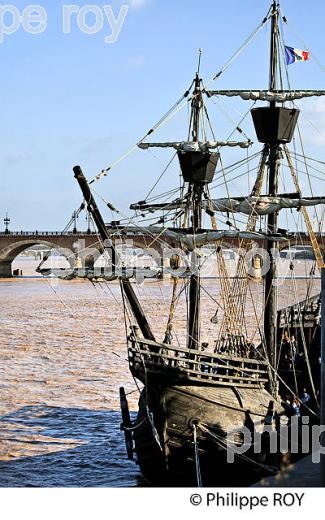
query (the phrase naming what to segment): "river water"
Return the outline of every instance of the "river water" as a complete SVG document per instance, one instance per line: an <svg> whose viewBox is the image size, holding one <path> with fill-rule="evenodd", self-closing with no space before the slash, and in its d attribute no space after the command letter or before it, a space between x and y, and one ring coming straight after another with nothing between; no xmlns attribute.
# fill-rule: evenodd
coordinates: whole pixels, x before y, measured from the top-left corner
<svg viewBox="0 0 325 520"><path fill-rule="evenodd" d="M61 281L36 278L15 278L0 281L0 314L1 336L0 359L0 487L60 487L129 487L145 485L135 464L126 459L123 435L120 431L120 417L118 395L119 387L124 386L129 395L130 409L136 411L138 393L128 369L123 312L118 283L92 285L86 281ZM168 304L172 288L171 282L153 280L135 288L159 339L163 335L168 313ZM213 326L210 321L215 312L219 291L219 281L207 278L202 301L203 337L213 345ZM279 307L295 301L295 291L291 281L284 281L279 289ZM175 318L175 332L181 343L185 336L186 316L184 299ZM250 288L258 313L262 308L262 285L253 281ZM301 299L305 297L306 280L298 280L297 293ZM311 286L311 295L319 292L319 278ZM247 308L247 319L254 321L253 307ZM256 322L250 329L253 338L256 333Z"/></svg>

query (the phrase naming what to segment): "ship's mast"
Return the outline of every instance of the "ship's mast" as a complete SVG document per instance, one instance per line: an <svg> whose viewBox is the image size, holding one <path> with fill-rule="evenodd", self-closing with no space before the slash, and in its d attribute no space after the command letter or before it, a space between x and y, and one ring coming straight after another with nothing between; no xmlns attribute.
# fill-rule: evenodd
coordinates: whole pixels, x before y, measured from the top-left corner
<svg viewBox="0 0 325 520"><path fill-rule="evenodd" d="M189 295L189 306L188 315L189 319L188 330L188 347L194 349L198 349L199 344L200 328L199 324L200 320L200 277L199 266L195 265L198 271L192 274L190 278ZM201 82L198 69L195 80L195 87L192 102L192 111L191 115L192 127L192 138L194 142L199 142L199 137L200 119L202 104ZM189 184L192 191L192 222L193 234L195 235L201 227L202 213L202 197L204 186L201 182L193 182ZM194 255L197 265L197 259L195 251Z"/></svg>
<svg viewBox="0 0 325 520"><path fill-rule="evenodd" d="M93 196L88 183L79 165L73 168L73 172L83 194L88 210L92 217L104 244L109 246L112 262L112 270L115 272L117 258L117 252L111 240L105 224L96 202ZM148 321L129 279L122 277L120 280L122 289L128 302L139 327L145 339L154 341L155 339Z"/></svg>
<svg viewBox="0 0 325 520"><path fill-rule="evenodd" d="M277 343L277 308L275 280L277 275L276 271L277 251L275 243L267 239L267 250L270 260L270 267L265 277L265 299L264 322L264 336L268 358L271 366L269 390L274 396L276 393L276 383L275 376ZM277 87L278 44L278 27L279 7L277 1L273 0L271 34L270 67L270 75L269 90L274 91ZM276 196L278 192L279 160L280 144L276 142L270 142L269 167L268 192L270 196ZM267 233L271 235L277 233L278 223L278 213L273 213L268 216L267 221ZM275 108L276 102L271 100L269 108Z"/></svg>

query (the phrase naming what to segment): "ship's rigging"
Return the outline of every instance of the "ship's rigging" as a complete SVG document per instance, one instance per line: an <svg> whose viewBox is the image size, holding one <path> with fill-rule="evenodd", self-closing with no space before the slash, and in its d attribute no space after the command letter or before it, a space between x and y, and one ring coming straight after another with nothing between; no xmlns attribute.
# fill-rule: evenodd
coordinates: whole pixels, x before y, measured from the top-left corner
<svg viewBox="0 0 325 520"><path fill-rule="evenodd" d="M223 199L213 199L210 192L215 186L190 186L187 192L181 187L181 197L171 202L155 202L160 196L131 205L136 212L135 218L128 220L135 224L138 214L142 219L149 218L156 211L162 212L157 224L169 224L169 228L163 227L157 236L153 233L148 245L155 241L169 240L187 251L193 251L204 244L214 243L217 263L220 276L223 316L215 349L228 350L234 341L225 338L239 338L239 349L245 347L241 343L245 329L245 309L248 293L249 279L243 255L239 257L236 273L232 283L223 256L223 242L226 238L233 240L237 237L239 249L245 243L251 247L255 238L268 237L268 252L276 247L278 237L277 214L280 209L287 208L301 209L314 251L318 267L322 266L323 259L305 207L323 203L322 197L303 197L291 155L286 144L282 146L265 143L257 171L257 177L249 197L231 197L228 189L228 197ZM145 151L151 148L174 148L176 153L168 164L166 169L171 165L177 154L180 158L191 152L213 153L217 161L220 157L219 151L223 146L247 148L253 143L248 137L246 141L216 140L204 97L238 96L245 100L268 101L273 108L279 103L300 99L304 97L324 95L324 91L311 90L307 91L284 89L284 77L288 74L282 70L280 56L284 46L279 24L280 7L274 1L268 14L243 45L208 83L204 84L199 75L201 56L200 51L198 71L190 87L181 98L167 113L136 145ZM268 20L271 20L270 79L268 90L210 90L209 85L220 76L251 41ZM261 338L273 370L278 365L275 358L276 346L276 331L274 327L276 310L276 291L272 284L275 277L275 266L271 260L271 268L266 277L264 331ZM190 101L191 107L188 141L150 143L145 140L159 129L177 111ZM184 290L188 291L189 307L189 347L197 349L199 344L200 268L196 274L191 275ZM285 156L293 179L296 192L291 194L278 194L278 173L282 152ZM172 298L165 336L170 341L176 307L176 290L179 280L175 275ZM148 324L143 326L144 316L136 310L139 303L133 296L134 312L139 316L137 320L146 330L147 337L154 338ZM239 231L240 219L234 217L234 213L247 214L246 231ZM211 231L202 229L202 212L206 213L211 223ZM219 178L227 188L228 183L225 176L225 169L222 163ZM113 168L112 164L89 184L102 178ZM228 220L222 224L222 218L216 218L216 212L227 213ZM268 195L261 195L266 176L268 180ZM263 215L267 216L264 233L261 233L261 219ZM300 158L295 154L296 161L307 162L304 153ZM222 227L226 224L230 227L229 231L218 228L218 219ZM117 262L116 252L112 253L113 267ZM115 233L123 238L122 229L118 228ZM210 128L211 138L207 137L206 128ZM175 232L175 228L182 229L183 233ZM132 287L127 280L124 287ZM114 207L108 202L108 207L114 211ZM241 128L237 126L239 133L244 134ZM252 154L250 160L260 154ZM260 232L255 231L259 223ZM85 208L83 203L78 212ZM96 217L92 216L97 227ZM103 240L101 233L98 239ZM106 240L110 240L106 232Z"/></svg>
<svg viewBox="0 0 325 520"><path fill-rule="evenodd" d="M258 392L260 402L252 414L258 417L264 408L264 423L275 418L274 403L278 400L279 386L292 393L298 392L297 373L293 365L295 389L291 388L281 371L277 275L280 242L291 248L291 236L288 230L279 227L279 211L298 209L304 221L318 268L324 267L323 256L307 208L325 204L325 194L306 196L301 187L301 173L305 173L309 181L313 172L325 174L318 164L306 156L302 145L300 154L288 147L293 137L299 114L295 102L305 97L325 95L325 91L311 90L291 90L286 67L282 65L284 42L280 21L281 10L278 3L274 0L267 16L241 47L206 85L200 77L201 52L195 78L182 97L167 113L136 145L140 149L149 152L153 149L172 150L173 156L144 200L131 204L134 216L112 221L111 229L105 224L92 192L94 184L107 175L114 165L109 166L88 183L80 167L75 167L74 172L81 189L86 207L97 231L102 253L108 251L113 271L108 279L118 278L121 289L131 374L143 383L138 420L135 425L137 453L143 467L148 468L142 445L152 435L152 457L160 461L163 452L165 470L174 464L173 454L184 441L187 450L189 438L194 440L196 469L199 483L199 431L225 450L225 441L213 421L190 419L186 424L185 441L177 428L177 413L172 404L202 400L224 408L227 400L235 399L237 404L231 404L236 422L245 413L242 392L250 404L254 404L254 391ZM158 338L146 309L142 307L137 288L133 285L114 244L115 239L125 240L125 231L131 225L146 232L146 244L149 249L154 244L168 248L171 295L164 333ZM269 20L271 24L270 76L267 90L212 90L209 85L221 75ZM207 107L208 102L234 96L254 102L251 111L258 139L263 145L261 152L251 152L252 141L241 128L243 121L235 127L240 139L217 139ZM187 140L148 142L149 138L184 106L190 106ZM265 272L262 302L257 300L257 291L261 287L262 279L253 286L251 272L247 265L247 252L251 253L253 263L260 259L256 242L263 242L269 259L269 269ZM303 311L298 303L297 318L283 327L289 333L295 322L295 334L299 336L306 362L308 379L317 406L317 398L302 315ZM205 286L202 271L206 262L202 250L202 246L209 246L209 256L213 255L218 271L218 289L214 294ZM173 170L176 157L179 161L181 185L161 194L156 194L159 183L166 173ZM256 177L246 197L232 194L231 181L248 175ZM223 148L247 152L247 157L225 167L222 158ZM235 272L231 275L223 252L227 243L239 250ZM178 308L186 302L186 331L181 334L176 325ZM202 312L202 293L210 299L213 310L208 328ZM281 174L285 170L291 177L292 190L288 192L288 179L281 188ZM290 266L290 277L294 294L298 298L294 267ZM112 214L117 215L114 205L106 203ZM96 279L95 270L86 277ZM221 392L219 401L215 399L215 392ZM310 408L310 413L317 416L317 410ZM227 193L221 198L219 187ZM184 260L188 263L180 276ZM248 301L253 312L247 314ZM268 102L266 106L255 105L260 102ZM174 423L169 424L169 415L173 417ZM271 397L272 406L265 403ZM309 300L310 284L306 291ZM250 459L254 465L260 462ZM170 404L172 411L165 409Z"/></svg>

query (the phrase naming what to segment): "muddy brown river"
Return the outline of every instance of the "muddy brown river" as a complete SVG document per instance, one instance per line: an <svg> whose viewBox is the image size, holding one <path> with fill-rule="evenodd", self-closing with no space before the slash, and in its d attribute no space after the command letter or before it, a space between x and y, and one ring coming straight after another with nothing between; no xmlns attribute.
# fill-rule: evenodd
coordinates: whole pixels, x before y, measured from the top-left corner
<svg viewBox="0 0 325 520"><path fill-rule="evenodd" d="M100 487L144 486L136 465L126 459L123 436L120 430L120 417L118 395L119 387L124 386L129 395L130 409L136 410L138 395L133 379L128 370L123 312L118 283L92 285L86 281L73 281L67 282L36 278L16 278L0 281L0 325L1 329L0 370L0 487L21 487ZM170 281L151 280L136 288L159 340L163 337L168 313L168 304L172 287ZM215 313L217 305L214 301L219 296L219 280L205 279L202 301L202 337L213 346L215 327L210 320ZM175 336L180 343L184 340L186 323L185 299L181 297L175 323ZM291 281L287 280L279 288L279 307L295 301L295 291ZM262 306L262 285L252 281L251 290L256 308L260 314ZM249 333L256 339L256 325L253 307L247 309L247 320L252 322ZM306 293L306 280L297 280L297 293L302 300ZM320 280L315 278L311 286L311 295L319 291Z"/></svg>

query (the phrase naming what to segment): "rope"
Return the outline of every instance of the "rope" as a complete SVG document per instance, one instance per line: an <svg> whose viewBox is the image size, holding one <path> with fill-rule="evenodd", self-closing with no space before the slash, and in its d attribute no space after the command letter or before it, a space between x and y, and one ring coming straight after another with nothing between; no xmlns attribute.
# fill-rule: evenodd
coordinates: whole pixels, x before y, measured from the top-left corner
<svg viewBox="0 0 325 520"><path fill-rule="evenodd" d="M264 464L260 463L249 457L241 453L238 453L235 448L231 446L229 440L226 441L221 437L216 434L211 432L210 430L200 423L199 422L198 426L202 431L202 432L207 434L214 442L227 451L230 449L236 456L242 459L251 464L254 464L273 474L277 472L278 468Z"/></svg>
<svg viewBox="0 0 325 520"><path fill-rule="evenodd" d="M194 79L189 88L174 105L145 135L141 140L126 151L123 155L102 171L88 183L91 184L102 179L104 177L106 177L109 172L113 168L131 154L148 136L152 134L173 117L175 116L177 112L187 105L187 98L194 83ZM215 73L205 86L203 92L205 91L210 84L220 77L243 51L255 37L267 21L270 15L271 9L269 9L267 15L252 33L248 37L235 53L230 58L216 74ZM191 99L193 100L199 94L194 94Z"/></svg>
<svg viewBox="0 0 325 520"><path fill-rule="evenodd" d="M311 52L309 47L306 43L299 35L292 25L290 26L286 17L284 17L281 7L280 9L281 13L287 26L288 26L292 33L306 50L310 53L310 56L316 63L323 72L325 72L325 68L320 62L316 56Z"/></svg>
<svg viewBox="0 0 325 520"><path fill-rule="evenodd" d="M177 154L177 151L172 157L163 171L159 177L156 182L148 193L144 200L147 200L156 187L167 171L174 160Z"/></svg>
<svg viewBox="0 0 325 520"><path fill-rule="evenodd" d="M193 425L193 440L194 442L195 460L196 475L197 481L197 485L198 487L202 487L202 481L200 467L199 450L198 446L197 433L197 427L195 423Z"/></svg>
<svg viewBox="0 0 325 520"><path fill-rule="evenodd" d="M298 311L299 324L301 331L301 335L304 351L308 372L309 377L314 397L319 408L319 402L317 396L316 390L315 388L310 364L308 351L305 336L302 319L302 315L300 302L297 303ZM296 299L298 299L296 282L295 279L293 271L291 275Z"/></svg>
<svg viewBox="0 0 325 520"><path fill-rule="evenodd" d="M186 103L181 104L183 100L187 98L190 92L193 82L192 82L191 86L166 114L146 133L144 137L129 149L119 158L115 161L109 166L103 170L88 183L91 184L107 176L108 172L113 168L131 154L134 150L138 148L138 145L142 143L148 136L152 134L164 124L172 118Z"/></svg>
<svg viewBox="0 0 325 520"><path fill-rule="evenodd" d="M208 84L214 81L220 77L220 76L231 64L243 51L245 49L258 33L267 21L269 18L271 10L271 8L270 8L266 16L253 32L249 35L240 48L236 51L219 71L212 78Z"/></svg>
<svg viewBox="0 0 325 520"><path fill-rule="evenodd" d="M237 265L235 278L231 286L228 290L227 307L219 333L219 340L228 331L234 334L239 333L244 327L247 336L245 313L245 308L247 296L248 282L248 274L246 270L245 259L243 255L240 255ZM259 196L261 192L265 174L265 170L268 148L264 147L258 170L258 174L251 195L254 196ZM252 231L256 229L257 215L253 206L247 222L246 227L246 231ZM242 248L244 241L240 240L239 247Z"/></svg>
<svg viewBox="0 0 325 520"><path fill-rule="evenodd" d="M171 343L172 337L173 323L175 312L176 304L178 297L177 293L177 289L179 281L179 277L174 277L173 280L173 284L172 297L169 310L169 314L165 332L165 337L163 342L166 343Z"/></svg>
<svg viewBox="0 0 325 520"><path fill-rule="evenodd" d="M143 366L145 377L145 387L146 399L144 399L143 394L140 390L136 381L135 377L133 377L134 381L136 385L139 390L140 396L142 396L144 404L146 410L147 418L151 427L153 437L157 444L160 450L163 451L163 448L160 441L159 435L155 426L152 412L150 411L148 403L148 393L147 374L147 370L144 359L139 346L136 335L134 334L135 343L137 348L137 352L141 360ZM127 304L123 295L123 299L125 305ZM128 314L129 316L129 311ZM123 294L123 290L122 293Z"/></svg>
<svg viewBox="0 0 325 520"><path fill-rule="evenodd" d="M134 426L130 427L125 427L124 425L123 430L133 432L131 431L135 431L145 423L147 419L143 419L142 421Z"/></svg>

